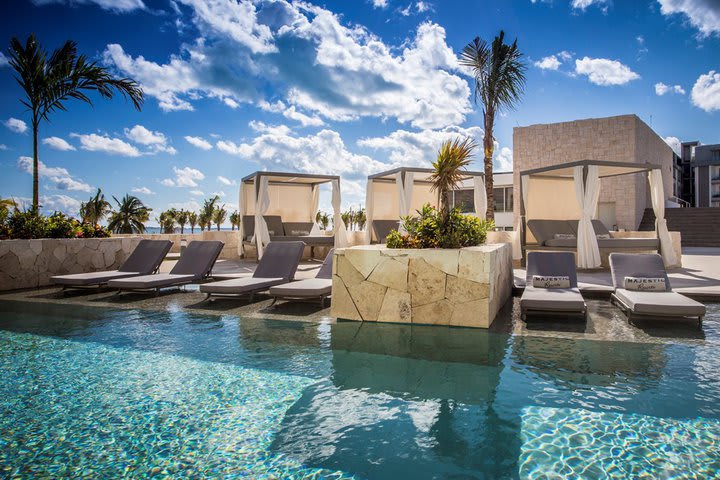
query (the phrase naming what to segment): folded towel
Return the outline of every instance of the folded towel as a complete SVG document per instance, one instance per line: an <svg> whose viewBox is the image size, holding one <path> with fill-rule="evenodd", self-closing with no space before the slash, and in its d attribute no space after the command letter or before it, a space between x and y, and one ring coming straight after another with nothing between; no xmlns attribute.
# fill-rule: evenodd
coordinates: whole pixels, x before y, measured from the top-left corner
<svg viewBox="0 0 720 480"><path fill-rule="evenodd" d="M560 239L567 240L576 239L576 237L574 234L570 234L556 233L553 238L556 239Z"/></svg>
<svg viewBox="0 0 720 480"><path fill-rule="evenodd" d="M609 234L597 234L596 237L598 240L601 239L609 239L611 238Z"/></svg>
<svg viewBox="0 0 720 480"><path fill-rule="evenodd" d="M289 233L291 233L291 236L308 236L310 232L306 230L293 230Z"/></svg>
<svg viewBox="0 0 720 480"><path fill-rule="evenodd" d="M626 290L641 291L666 291L666 284L664 278L654 278L632 277L624 277L624 287Z"/></svg>
<svg viewBox="0 0 720 480"><path fill-rule="evenodd" d="M548 276L534 275L532 279L532 286L535 288L570 288L570 276Z"/></svg>

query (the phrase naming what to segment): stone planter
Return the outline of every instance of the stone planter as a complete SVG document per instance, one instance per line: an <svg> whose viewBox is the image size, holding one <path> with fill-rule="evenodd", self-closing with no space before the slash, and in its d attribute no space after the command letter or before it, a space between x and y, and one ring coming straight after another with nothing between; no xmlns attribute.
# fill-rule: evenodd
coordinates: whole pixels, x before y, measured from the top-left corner
<svg viewBox="0 0 720 480"><path fill-rule="evenodd" d="M50 285L50 276L117 269L131 253L139 242L140 238L107 238L105 239L44 239L22 240L0 240L0 291L28 288L35 288Z"/></svg>
<svg viewBox="0 0 720 480"><path fill-rule="evenodd" d="M511 295L513 275L512 270L512 247L508 244L493 244L459 249L389 249L382 245L362 246L336 250L333 265L333 289L331 313L334 317L352 320L460 326L488 328L499 310Z"/></svg>

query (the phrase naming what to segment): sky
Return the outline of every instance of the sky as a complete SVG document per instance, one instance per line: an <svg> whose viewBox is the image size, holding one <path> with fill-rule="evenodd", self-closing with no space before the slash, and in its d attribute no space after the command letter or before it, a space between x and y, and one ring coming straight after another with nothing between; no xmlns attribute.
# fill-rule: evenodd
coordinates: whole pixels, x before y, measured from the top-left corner
<svg viewBox="0 0 720 480"><path fill-rule="evenodd" d="M28 111L20 102L23 94L6 59L10 39L35 33L49 51L72 39L77 42L79 51L120 77L131 77L141 85L147 97L141 113L120 97L107 101L92 95L94 106L72 100L40 126L40 193L43 210L76 214L80 203L101 188L107 197L134 194L157 212L169 208L198 209L204 198L217 194L230 211L236 208L239 179L257 170L290 171L341 175L344 208L363 204L367 175L403 165L428 166L442 141L460 136L482 139L482 109L473 103L472 79L457 61L460 50L477 36L490 42L502 29L510 42L515 39L527 65L525 92L516 109L502 111L495 120L495 171L512 170L512 131L517 126L635 113L676 149L680 141L720 142L720 0L338 0L325 2L270 0L12 0L0 6L0 149L0 197L31 198L32 138ZM329 191L322 194L321 207L329 208ZM482 169L480 157L472 169Z"/></svg>

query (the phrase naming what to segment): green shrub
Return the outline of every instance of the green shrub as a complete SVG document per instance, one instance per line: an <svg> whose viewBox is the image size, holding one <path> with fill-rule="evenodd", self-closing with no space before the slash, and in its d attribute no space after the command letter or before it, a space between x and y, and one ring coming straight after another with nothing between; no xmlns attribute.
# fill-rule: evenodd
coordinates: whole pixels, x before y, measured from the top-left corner
<svg viewBox="0 0 720 480"><path fill-rule="evenodd" d="M94 225L88 223L84 223L79 226L80 231L77 235L78 237L87 238L107 238L111 236L111 235L108 229L96 224Z"/></svg>
<svg viewBox="0 0 720 480"><path fill-rule="evenodd" d="M42 238L46 237L47 218L33 211L24 211L16 210L7 220L7 225L9 236L15 239L25 239Z"/></svg>
<svg viewBox="0 0 720 480"><path fill-rule="evenodd" d="M403 225L407 231L407 235L402 235L396 231L391 231L386 240L387 248L458 248L483 244L486 240L488 231L494 227L494 223L469 215L461 214L458 209L451 209L445 218L441 212L426 203L418 212L418 217L406 217L402 219Z"/></svg>
<svg viewBox="0 0 720 480"><path fill-rule="evenodd" d="M54 214L47 218L46 230L45 235L48 238L74 238L80 230L78 222L62 213L56 211Z"/></svg>

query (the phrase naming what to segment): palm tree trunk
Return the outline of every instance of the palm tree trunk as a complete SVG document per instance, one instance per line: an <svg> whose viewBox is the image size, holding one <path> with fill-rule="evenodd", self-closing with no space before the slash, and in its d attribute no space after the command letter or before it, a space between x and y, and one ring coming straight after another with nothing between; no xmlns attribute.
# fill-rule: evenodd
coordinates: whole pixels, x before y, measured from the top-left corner
<svg viewBox="0 0 720 480"><path fill-rule="evenodd" d="M489 220L494 220L494 190L493 167L494 139L493 140L494 112L488 111L485 115L485 130L483 142L484 150L484 165L485 181L487 201L487 211L486 218Z"/></svg>
<svg viewBox="0 0 720 480"><path fill-rule="evenodd" d="M217 224L217 231L220 231L220 226L221 228L220 224Z"/></svg>
<svg viewBox="0 0 720 480"><path fill-rule="evenodd" d="M38 121L33 118L33 189L32 210L37 213L39 210L39 168L38 145Z"/></svg>

